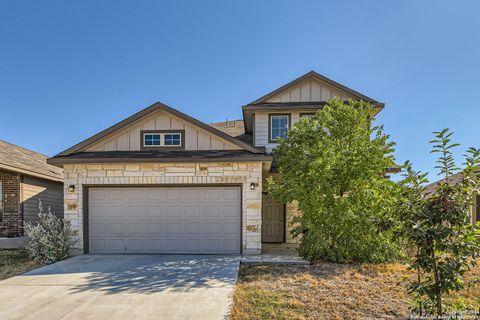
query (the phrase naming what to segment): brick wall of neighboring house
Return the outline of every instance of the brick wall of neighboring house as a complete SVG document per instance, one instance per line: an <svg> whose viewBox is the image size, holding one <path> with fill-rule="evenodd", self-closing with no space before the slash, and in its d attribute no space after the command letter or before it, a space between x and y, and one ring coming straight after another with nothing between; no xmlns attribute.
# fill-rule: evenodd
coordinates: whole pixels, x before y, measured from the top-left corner
<svg viewBox="0 0 480 320"><path fill-rule="evenodd" d="M14 237L23 235L22 220L22 214L20 202L20 182L21 178L19 174L0 171L0 180L2 184L2 191L3 189L2 200L3 214L0 220L0 237Z"/></svg>

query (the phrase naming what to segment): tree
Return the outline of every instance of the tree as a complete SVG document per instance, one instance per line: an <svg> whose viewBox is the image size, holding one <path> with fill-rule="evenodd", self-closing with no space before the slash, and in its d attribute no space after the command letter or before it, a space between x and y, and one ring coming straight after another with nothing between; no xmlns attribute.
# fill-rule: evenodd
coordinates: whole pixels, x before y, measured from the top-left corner
<svg viewBox="0 0 480 320"><path fill-rule="evenodd" d="M345 261L380 261L393 259L398 251L392 238L390 213L394 202L395 183L385 178L386 169L394 167L394 160L392 154L394 144L388 140L389 136L384 134L382 126L372 126L371 120L376 109L364 101L351 101L347 103L337 100L329 100L323 109L319 111L311 118L303 117L289 131L286 139L280 141L279 145L274 151L274 157L278 164L281 179L276 182L270 179L269 184L269 192L275 198L284 202L298 201L301 214L293 220L299 225L293 229L294 235L301 237L300 254L311 261L320 259L340 262Z"/></svg>
<svg viewBox="0 0 480 320"><path fill-rule="evenodd" d="M465 167L462 171L456 167L451 149L459 145L451 143L452 134L447 128L439 132L434 132L436 139L432 140L433 146L432 153L440 153L436 167L444 178L431 193L427 193L426 186L428 182L424 173L414 171L411 164L407 162L404 166L404 179L401 183L402 189L395 212L399 225L398 233L414 250L415 254L409 258L409 267L417 273L416 279L410 283L409 291L417 302L416 310L421 314L425 312L442 316L443 312L442 297L452 291L457 291L463 288L462 276L473 266L480 252L480 236L479 227L469 223L469 216L474 193L478 192L479 178L480 150L469 148L465 155ZM456 173L460 175L460 179L456 183L453 177Z"/></svg>

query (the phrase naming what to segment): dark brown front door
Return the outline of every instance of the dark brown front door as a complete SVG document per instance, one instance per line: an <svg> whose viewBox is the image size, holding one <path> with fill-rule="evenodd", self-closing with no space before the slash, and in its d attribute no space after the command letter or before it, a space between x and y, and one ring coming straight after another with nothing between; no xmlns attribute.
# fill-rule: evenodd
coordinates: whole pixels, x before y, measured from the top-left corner
<svg viewBox="0 0 480 320"><path fill-rule="evenodd" d="M263 194L262 204L263 202L262 211L262 242L275 243L282 242L284 241L285 227L285 207L283 203L279 203L274 200L267 194Z"/></svg>

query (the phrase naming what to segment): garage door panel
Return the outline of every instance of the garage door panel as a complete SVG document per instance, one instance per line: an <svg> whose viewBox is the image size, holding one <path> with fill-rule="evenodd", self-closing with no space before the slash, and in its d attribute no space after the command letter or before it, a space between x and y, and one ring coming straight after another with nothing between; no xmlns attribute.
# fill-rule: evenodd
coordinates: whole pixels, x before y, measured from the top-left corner
<svg viewBox="0 0 480 320"><path fill-rule="evenodd" d="M241 193L239 187L164 187L142 188L126 187L124 188L90 188L89 208L90 252L95 253L186 253L236 254L240 252L241 242Z"/></svg>
<svg viewBox="0 0 480 320"><path fill-rule="evenodd" d="M99 222L95 222L95 223L91 225L91 236L104 235L105 235L107 228L106 223Z"/></svg>
<svg viewBox="0 0 480 320"><path fill-rule="evenodd" d="M142 208L142 206L138 205L126 205L126 217L131 218L136 218L143 217L144 215Z"/></svg>
<svg viewBox="0 0 480 320"><path fill-rule="evenodd" d="M90 216L92 219L101 218L105 218L106 216L106 210L105 205L92 205L89 211L90 215Z"/></svg>
<svg viewBox="0 0 480 320"><path fill-rule="evenodd" d="M183 230L183 223L181 222L177 222L169 221L165 223L165 228L164 233L167 235L177 235L182 234Z"/></svg>
<svg viewBox="0 0 480 320"><path fill-rule="evenodd" d="M123 200L124 196L124 190L118 189L109 189L108 192L107 199L110 200L119 200L119 201Z"/></svg>
<svg viewBox="0 0 480 320"><path fill-rule="evenodd" d="M108 222L107 224L106 222L107 230L107 234L105 235L116 236L123 236L125 231L124 223L122 222Z"/></svg>
<svg viewBox="0 0 480 320"><path fill-rule="evenodd" d="M174 205L170 205L166 206L166 216L170 218L178 218L182 217L182 206L178 204Z"/></svg>
<svg viewBox="0 0 480 320"><path fill-rule="evenodd" d="M90 242L90 246L92 251L103 251L107 250L106 241L106 239L97 239L93 238Z"/></svg>
<svg viewBox="0 0 480 320"><path fill-rule="evenodd" d="M143 208L145 213L145 216L149 218L159 218L165 215L162 213L165 211L164 207L160 205L156 205L147 203L145 204L138 204L138 206Z"/></svg>
<svg viewBox="0 0 480 320"><path fill-rule="evenodd" d="M194 234L200 234L201 232L201 222L188 222L184 224L184 230L185 234L189 235Z"/></svg>
<svg viewBox="0 0 480 320"><path fill-rule="evenodd" d="M236 205L225 205L222 210L224 218L225 217L232 217L234 218L238 216L238 212L240 211L240 206Z"/></svg>
<svg viewBox="0 0 480 320"><path fill-rule="evenodd" d="M144 234L144 223L134 222L127 222L127 225L128 235L139 235Z"/></svg>
<svg viewBox="0 0 480 320"><path fill-rule="evenodd" d="M222 207L221 205L207 205L204 207L205 211L205 217L221 217Z"/></svg>
<svg viewBox="0 0 480 320"><path fill-rule="evenodd" d="M107 248L106 249L111 252L124 252L125 250L125 239L117 239L111 238L106 240L107 246Z"/></svg>
<svg viewBox="0 0 480 320"><path fill-rule="evenodd" d="M224 195L224 200L240 201L240 193L236 190L225 190Z"/></svg>
<svg viewBox="0 0 480 320"><path fill-rule="evenodd" d="M208 189L210 190L205 190L205 200L214 200L218 201L222 200L222 195L221 197L222 191L223 190L215 189Z"/></svg>
<svg viewBox="0 0 480 320"><path fill-rule="evenodd" d="M146 224L146 234L148 235L152 235L161 234L163 231L163 223L161 222L150 222Z"/></svg>
<svg viewBox="0 0 480 320"><path fill-rule="evenodd" d="M143 252L145 247L145 243L144 239L128 239L127 242L127 247L129 251L134 252Z"/></svg>
<svg viewBox="0 0 480 320"><path fill-rule="evenodd" d="M109 218L122 218L124 215L124 207L121 205L107 205L105 208L105 215Z"/></svg>
<svg viewBox="0 0 480 320"><path fill-rule="evenodd" d="M237 234L240 227L240 224L237 222L227 222L223 224L223 233L227 235L235 235Z"/></svg>

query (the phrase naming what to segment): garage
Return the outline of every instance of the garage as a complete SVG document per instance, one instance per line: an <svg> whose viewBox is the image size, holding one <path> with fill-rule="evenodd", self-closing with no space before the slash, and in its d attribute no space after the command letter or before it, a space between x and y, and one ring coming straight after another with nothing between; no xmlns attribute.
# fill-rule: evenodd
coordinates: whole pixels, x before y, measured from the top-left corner
<svg viewBox="0 0 480 320"><path fill-rule="evenodd" d="M181 186L183 187L96 187L88 188L88 241L90 253L147 253L170 254L238 254L241 250L241 191L240 187Z"/></svg>

